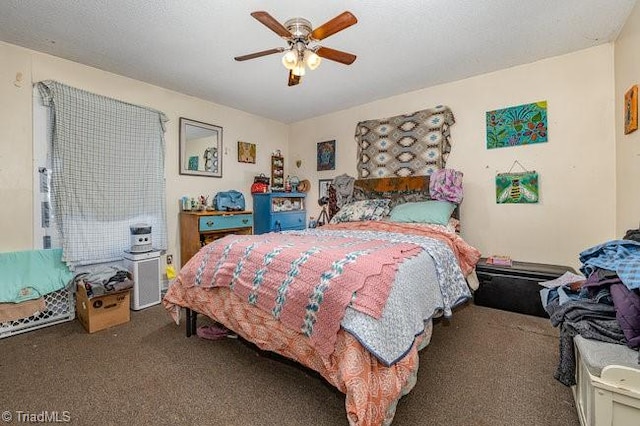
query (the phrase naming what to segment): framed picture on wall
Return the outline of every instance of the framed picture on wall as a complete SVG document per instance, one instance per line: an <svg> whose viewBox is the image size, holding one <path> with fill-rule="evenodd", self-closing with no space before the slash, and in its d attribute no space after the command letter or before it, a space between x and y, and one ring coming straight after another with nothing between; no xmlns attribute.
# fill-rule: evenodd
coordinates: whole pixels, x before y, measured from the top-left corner
<svg viewBox="0 0 640 426"><path fill-rule="evenodd" d="M486 148L490 149L548 142L547 100L531 103L503 108L486 112Z"/></svg>
<svg viewBox="0 0 640 426"><path fill-rule="evenodd" d="M331 170L335 170L335 157L336 141L332 140L328 141L321 142L317 144L317 171Z"/></svg>
<svg viewBox="0 0 640 426"><path fill-rule="evenodd" d="M247 142L238 141L238 162L247 163L251 163L256 164L256 144L251 143Z"/></svg>
<svg viewBox="0 0 640 426"><path fill-rule="evenodd" d="M319 195L319 199L324 197L328 197L328 189L333 180L334 179L320 179L319 182L319 189L318 193Z"/></svg>
<svg viewBox="0 0 640 426"><path fill-rule="evenodd" d="M626 135L638 129L638 85L634 85L625 93L624 102L624 131Z"/></svg>

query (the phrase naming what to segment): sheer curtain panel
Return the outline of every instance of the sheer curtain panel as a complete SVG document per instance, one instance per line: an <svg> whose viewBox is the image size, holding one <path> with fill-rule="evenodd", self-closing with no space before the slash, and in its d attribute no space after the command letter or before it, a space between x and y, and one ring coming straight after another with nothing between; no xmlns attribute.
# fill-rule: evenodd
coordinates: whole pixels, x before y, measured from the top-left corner
<svg viewBox="0 0 640 426"><path fill-rule="evenodd" d="M121 260L124 250L130 248L130 226L139 223L151 224L153 248L167 249L165 180L164 175L164 124L168 118L161 112L94 94L53 81L44 81L37 84L43 103L51 109L51 149L52 167L51 180L52 208L62 237L63 259L70 267Z"/></svg>

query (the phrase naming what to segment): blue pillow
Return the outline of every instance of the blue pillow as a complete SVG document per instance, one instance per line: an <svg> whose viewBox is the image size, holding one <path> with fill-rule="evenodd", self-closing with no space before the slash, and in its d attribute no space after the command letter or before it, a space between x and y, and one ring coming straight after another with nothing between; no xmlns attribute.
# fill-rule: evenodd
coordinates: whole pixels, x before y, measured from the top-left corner
<svg viewBox="0 0 640 426"><path fill-rule="evenodd" d="M421 202L411 202L398 205L391 210L390 219L393 222L418 223L423 223L447 225L452 213L456 207L456 204L446 201L430 200Z"/></svg>

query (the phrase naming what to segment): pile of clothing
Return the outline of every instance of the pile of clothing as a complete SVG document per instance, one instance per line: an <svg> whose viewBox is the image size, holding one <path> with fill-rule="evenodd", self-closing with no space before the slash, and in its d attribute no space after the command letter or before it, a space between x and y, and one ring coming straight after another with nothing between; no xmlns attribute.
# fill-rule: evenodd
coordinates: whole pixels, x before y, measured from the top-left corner
<svg viewBox="0 0 640 426"><path fill-rule="evenodd" d="M131 273L127 270L118 266L100 266L88 271L78 273L73 279L73 283L76 287L83 286L87 293L87 297L91 298L132 288L134 283Z"/></svg>
<svg viewBox="0 0 640 426"><path fill-rule="evenodd" d="M542 303L550 317L552 325L560 328L560 360L554 377L567 386L575 385L575 355L573 349L573 337L578 334L586 338L612 343L625 345L637 351L640 347L640 241L629 237L640 237L640 233L633 230L628 232L622 240L615 240L592 247L580 253L579 258L582 264L580 270L585 277L573 274L561 277L559 286L545 286L541 291Z"/></svg>

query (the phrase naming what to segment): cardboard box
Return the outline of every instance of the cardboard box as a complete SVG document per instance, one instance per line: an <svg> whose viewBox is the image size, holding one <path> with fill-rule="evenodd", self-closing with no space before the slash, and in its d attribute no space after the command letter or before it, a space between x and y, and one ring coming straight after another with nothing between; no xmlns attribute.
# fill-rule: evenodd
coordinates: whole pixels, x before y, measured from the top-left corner
<svg viewBox="0 0 640 426"><path fill-rule="evenodd" d="M105 295L88 298L86 290L83 286L78 286L76 296L76 310L78 319L88 332L92 333L118 325L126 323L130 321L130 289L118 292L110 293Z"/></svg>

